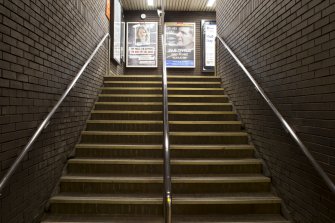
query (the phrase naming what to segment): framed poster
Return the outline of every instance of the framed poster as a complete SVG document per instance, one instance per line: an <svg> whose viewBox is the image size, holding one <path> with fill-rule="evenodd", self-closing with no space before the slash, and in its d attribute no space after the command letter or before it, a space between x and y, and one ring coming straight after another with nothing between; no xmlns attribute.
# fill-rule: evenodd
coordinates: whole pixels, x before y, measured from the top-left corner
<svg viewBox="0 0 335 223"><path fill-rule="evenodd" d="M166 50L166 66L169 68L194 68L196 63L195 56L195 34L196 32L195 27L195 23L173 22L166 22L165 25Z"/></svg>
<svg viewBox="0 0 335 223"><path fill-rule="evenodd" d="M205 72L214 72L215 64L215 51L216 51L215 47L216 29L216 21L214 20L202 20L201 22L201 26L202 32L201 30L202 36L202 71Z"/></svg>
<svg viewBox="0 0 335 223"><path fill-rule="evenodd" d="M125 22L121 22L121 29L122 27L121 36L121 58L122 62L125 62L125 32L126 34L125 29Z"/></svg>
<svg viewBox="0 0 335 223"><path fill-rule="evenodd" d="M121 41L122 29L121 25L122 19L121 21L122 10L120 2L120 0L113 0L113 23L112 47L113 59L119 64L121 64Z"/></svg>
<svg viewBox="0 0 335 223"><path fill-rule="evenodd" d="M143 68L157 67L157 55L158 31L157 22L127 22L127 36L126 59L126 67L145 67Z"/></svg>

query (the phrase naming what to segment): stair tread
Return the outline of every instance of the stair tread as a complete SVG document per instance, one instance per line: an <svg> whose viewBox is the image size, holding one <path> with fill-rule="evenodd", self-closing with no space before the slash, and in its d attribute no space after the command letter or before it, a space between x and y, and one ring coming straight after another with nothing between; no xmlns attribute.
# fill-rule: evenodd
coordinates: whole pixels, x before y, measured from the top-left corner
<svg viewBox="0 0 335 223"><path fill-rule="evenodd" d="M147 144L149 145L135 144L130 145L124 144L126 145L118 144L94 144L83 143L75 145L78 148L91 148L93 147L97 149L119 148L130 149L162 149L162 145L153 145ZM246 144L237 145L233 144L235 145L170 145L170 149L196 149L217 150L222 150L222 149L226 150L233 149L231 150L240 149L252 149L253 151L254 147L252 145Z"/></svg>
<svg viewBox="0 0 335 223"><path fill-rule="evenodd" d="M149 97L155 97L162 98L162 94L100 94L97 96L102 97ZM227 96L222 94L214 95L195 95L177 94L173 94L168 96L170 98L179 98L177 97L184 98L182 97L189 98L227 98Z"/></svg>
<svg viewBox="0 0 335 223"><path fill-rule="evenodd" d="M107 183L118 182L141 183L163 183L163 176L107 176L85 175L66 175L61 177L61 182L94 182L98 183L100 182ZM240 183L263 182L270 182L270 178L261 175L257 175L247 175L225 176L186 176L172 177L172 183Z"/></svg>
<svg viewBox="0 0 335 223"><path fill-rule="evenodd" d="M236 112L232 111L169 111L169 114L190 114L188 115L195 114L223 114L221 115L230 114L236 114ZM133 113L138 114L136 113L143 114L162 114L162 111L141 111L119 110L92 110L92 113L129 113Z"/></svg>
<svg viewBox="0 0 335 223"><path fill-rule="evenodd" d="M162 84L162 82L160 81L104 81L104 83L120 83L139 84L137 83L144 84L149 83L158 84ZM200 81L196 82L178 81L169 81L170 83L172 82L174 84L191 84L189 85L195 84L204 85L204 82ZM221 82L219 81L211 81L209 82L205 82L205 84L221 84Z"/></svg>
<svg viewBox="0 0 335 223"><path fill-rule="evenodd" d="M163 122L164 121L148 120L112 120L108 119L104 120L100 120L94 119L96 120L88 120L87 123L129 123L148 124L162 124ZM227 124L236 125L240 125L242 124L241 121L169 121L169 124L199 124L197 125L206 124L218 125Z"/></svg>
<svg viewBox="0 0 335 223"><path fill-rule="evenodd" d="M124 90L122 89L131 90L160 90L163 88L159 87L102 87L101 90ZM213 90L222 91L225 89L221 88L207 88L209 87L201 88L190 88L184 87L180 88L172 87L168 87L168 90L197 90L195 91L202 90Z"/></svg>
<svg viewBox="0 0 335 223"><path fill-rule="evenodd" d="M131 105L162 105L162 102L95 102L95 104L102 104L111 105L116 104Z"/></svg>
<svg viewBox="0 0 335 223"><path fill-rule="evenodd" d="M231 165L254 164L261 164L260 160L253 158L234 159L230 158L220 159L202 159L196 158L188 159L185 158L181 159L171 159L171 164L174 165L227 165ZM67 161L70 163L94 164L150 164L159 164L159 165L163 164L163 159L133 158L78 158L74 158Z"/></svg>
<svg viewBox="0 0 335 223"><path fill-rule="evenodd" d="M61 193L49 199L51 203L88 203L119 204L163 204L163 197L159 194L155 195L143 194L126 194L122 195L97 194L64 193ZM253 193L249 194L245 194L239 195L240 194L217 195L218 194L210 195L201 195L197 194L196 197L191 195L174 195L173 200L175 205L182 204L263 204L280 203L281 199L275 196L270 193L266 193L258 194Z"/></svg>
<svg viewBox="0 0 335 223"><path fill-rule="evenodd" d="M232 105L231 103L217 102L213 103L209 102L205 102L201 103L197 102L170 102L167 104L172 105ZM135 105L162 105L162 102L95 102L95 104L118 104Z"/></svg>
<svg viewBox="0 0 335 223"><path fill-rule="evenodd" d="M163 217L152 216L148 217L138 216L110 216L88 215L52 215L48 215L41 223L77 223L81 222L86 223L92 223L96 222L103 223L163 223ZM280 215L266 214L261 215L227 215L215 216L211 215L207 216L179 216L173 217L173 222L180 223L192 223L196 222L209 223L290 223Z"/></svg>
<svg viewBox="0 0 335 223"><path fill-rule="evenodd" d="M170 132L170 136L247 136L247 133L243 132ZM126 131L122 132L118 131L82 131L82 134L87 135L135 135L152 135L150 136L158 135L162 135L162 132L157 132L137 131Z"/></svg>

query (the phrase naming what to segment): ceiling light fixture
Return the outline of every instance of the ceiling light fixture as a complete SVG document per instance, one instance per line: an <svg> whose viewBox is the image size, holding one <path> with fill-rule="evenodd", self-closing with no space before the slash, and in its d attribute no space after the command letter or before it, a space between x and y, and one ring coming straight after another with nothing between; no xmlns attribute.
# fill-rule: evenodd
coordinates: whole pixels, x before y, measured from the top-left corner
<svg viewBox="0 0 335 223"><path fill-rule="evenodd" d="M216 0L208 0L207 5L207 7L212 7L214 5L215 1Z"/></svg>
<svg viewBox="0 0 335 223"><path fill-rule="evenodd" d="M147 1L148 5L149 6L153 6L154 5L154 1L153 0L149 0Z"/></svg>

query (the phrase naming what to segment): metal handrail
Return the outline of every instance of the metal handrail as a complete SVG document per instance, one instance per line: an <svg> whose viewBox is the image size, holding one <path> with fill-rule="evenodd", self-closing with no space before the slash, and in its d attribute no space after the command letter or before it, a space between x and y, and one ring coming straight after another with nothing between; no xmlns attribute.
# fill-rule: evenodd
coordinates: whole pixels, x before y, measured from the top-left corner
<svg viewBox="0 0 335 223"><path fill-rule="evenodd" d="M31 147L43 130L47 127L49 123L51 118L64 100L71 90L75 85L77 81L80 77L97 52L100 48L106 39L107 38L109 39L108 44L108 53L107 72L106 70L107 75L109 74L110 66L110 37L109 33L107 33L100 42L78 73L71 83L68 86L66 90L56 104L52 109L44 120L39 126L35 133L34 134L30 139L28 143L20 154L10 168L2 179L0 185L0 195L1 197L1 192L4 188L8 181L15 171L20 163L27 153Z"/></svg>
<svg viewBox="0 0 335 223"><path fill-rule="evenodd" d="M228 46L221 37L217 35L217 39L221 42L238 64L243 70L254 85L256 89L261 95L265 100L270 107L278 118L284 127L285 129L291 136L301 149L303 153L304 153L318 173L323 179L331 191L331 192L335 194L335 186L331 179L329 177L321 167L298 136L293 129L284 118L278 110L267 96L263 90L255 80L249 72L242 63Z"/></svg>
<svg viewBox="0 0 335 223"><path fill-rule="evenodd" d="M162 82L163 104L163 139L164 167L164 190L163 194L164 212L164 219L165 223L171 223L172 219L172 201L171 182L170 159L169 131L168 108L168 100L167 79L166 56L166 42L164 34L165 33L164 24L164 18L165 14L164 7L164 0L161 0L161 13L159 13L162 32L161 36L162 42L162 53L163 67Z"/></svg>

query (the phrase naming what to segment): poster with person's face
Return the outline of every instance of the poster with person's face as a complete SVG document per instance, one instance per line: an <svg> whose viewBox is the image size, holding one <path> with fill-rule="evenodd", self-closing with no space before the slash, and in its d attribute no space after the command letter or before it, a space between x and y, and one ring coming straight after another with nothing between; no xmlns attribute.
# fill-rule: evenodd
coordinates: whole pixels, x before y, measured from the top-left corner
<svg viewBox="0 0 335 223"><path fill-rule="evenodd" d="M157 42L158 37L157 26L157 22L127 22L127 43L126 52L127 56L126 65L128 67L157 67Z"/></svg>
<svg viewBox="0 0 335 223"><path fill-rule="evenodd" d="M167 22L165 25L166 50L166 66L169 68L194 68L195 66L195 23L171 22Z"/></svg>

